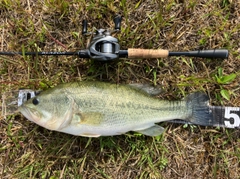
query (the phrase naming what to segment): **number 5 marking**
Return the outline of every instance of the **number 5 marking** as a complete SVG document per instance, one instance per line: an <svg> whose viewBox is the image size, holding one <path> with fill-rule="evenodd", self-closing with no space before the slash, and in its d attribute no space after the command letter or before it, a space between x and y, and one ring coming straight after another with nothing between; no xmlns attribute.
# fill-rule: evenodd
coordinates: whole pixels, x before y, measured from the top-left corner
<svg viewBox="0 0 240 179"><path fill-rule="evenodd" d="M232 128L239 127L240 125L240 118L237 114L233 113L230 112L233 111L240 111L240 108L236 107L226 107L225 110L225 116L224 114L225 119L231 119L232 117L233 121L233 124L231 124L229 120L224 120L224 124L225 122L226 127Z"/></svg>

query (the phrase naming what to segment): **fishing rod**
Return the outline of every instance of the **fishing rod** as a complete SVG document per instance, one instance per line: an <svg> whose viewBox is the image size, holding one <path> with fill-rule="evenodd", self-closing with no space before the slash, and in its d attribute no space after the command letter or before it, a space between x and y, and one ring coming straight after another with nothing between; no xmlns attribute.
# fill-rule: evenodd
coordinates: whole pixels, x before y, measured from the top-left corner
<svg viewBox="0 0 240 179"><path fill-rule="evenodd" d="M51 55L52 56L57 56L61 55L72 56L76 55L80 58L92 59L96 61L112 61L121 58L139 59L142 58L160 58L172 56L186 56L190 57L211 58L216 58L223 59L228 58L229 53L227 49L223 49L203 50L190 51L176 52L167 50L159 49L151 49L129 48L126 50L121 50L119 44L118 39L111 35L120 31L121 27L121 23L122 17L118 15L113 20L115 25L114 30L104 29L98 29L94 32L88 32L87 27L87 21L83 19L82 26L82 35L87 36L92 35L93 37L87 48L87 49L80 50L75 52L0 52L0 55L6 55L10 56L17 55L23 55L40 56L44 55L47 56Z"/></svg>

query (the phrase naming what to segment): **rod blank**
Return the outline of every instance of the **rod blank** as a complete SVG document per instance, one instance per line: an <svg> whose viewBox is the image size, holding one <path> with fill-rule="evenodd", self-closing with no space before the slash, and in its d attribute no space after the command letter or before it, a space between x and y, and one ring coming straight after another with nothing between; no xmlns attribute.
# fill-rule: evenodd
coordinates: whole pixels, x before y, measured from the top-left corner
<svg viewBox="0 0 240 179"><path fill-rule="evenodd" d="M34 56L39 55L49 55L47 56L52 55L76 55L79 53L77 52L24 52L26 53L20 52L0 52L0 55L6 55L10 56L19 55L30 55Z"/></svg>
<svg viewBox="0 0 240 179"><path fill-rule="evenodd" d="M132 59L137 58L162 58L170 56L187 56L191 57L210 58L217 58L224 59L228 58L229 52L228 54L228 50L224 49L206 50L193 51L185 52L171 52L167 50L157 49L144 49L130 48L127 50L120 50L119 53L119 58L128 58ZM24 52L26 53L20 52L0 52L0 55L11 55L9 56L18 55L30 55L34 56L41 55L77 55L81 58L90 58L89 52L86 48L86 50L82 50L75 52ZM104 53L101 54L104 55Z"/></svg>

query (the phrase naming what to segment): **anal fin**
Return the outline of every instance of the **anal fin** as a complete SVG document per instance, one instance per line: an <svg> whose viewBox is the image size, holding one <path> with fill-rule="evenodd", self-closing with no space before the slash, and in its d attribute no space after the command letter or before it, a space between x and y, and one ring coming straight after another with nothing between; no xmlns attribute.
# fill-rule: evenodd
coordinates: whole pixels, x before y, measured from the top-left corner
<svg viewBox="0 0 240 179"><path fill-rule="evenodd" d="M135 130L136 132L149 136L157 136L161 135L164 131L164 128L158 125L153 125L155 126L152 126L148 128L141 130Z"/></svg>

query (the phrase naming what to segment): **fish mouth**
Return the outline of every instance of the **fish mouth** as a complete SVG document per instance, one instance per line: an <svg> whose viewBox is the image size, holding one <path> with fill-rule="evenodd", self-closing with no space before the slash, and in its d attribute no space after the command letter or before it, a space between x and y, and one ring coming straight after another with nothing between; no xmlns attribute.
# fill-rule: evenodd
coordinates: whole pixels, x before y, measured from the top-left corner
<svg viewBox="0 0 240 179"><path fill-rule="evenodd" d="M22 114L24 116L29 120L33 122L36 122L39 118L39 113L38 112L34 110L34 111L29 108L25 107L23 105L19 107L19 110Z"/></svg>
<svg viewBox="0 0 240 179"><path fill-rule="evenodd" d="M56 124L56 121L46 120L43 119L42 113L30 107L22 105L22 106L19 107L19 110L22 114L24 116L30 121L35 123L45 128L52 130L56 130L58 126L56 128L55 122Z"/></svg>

